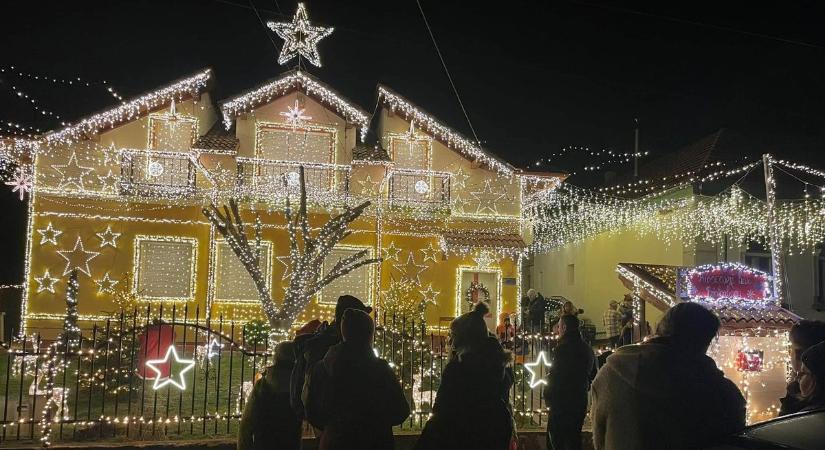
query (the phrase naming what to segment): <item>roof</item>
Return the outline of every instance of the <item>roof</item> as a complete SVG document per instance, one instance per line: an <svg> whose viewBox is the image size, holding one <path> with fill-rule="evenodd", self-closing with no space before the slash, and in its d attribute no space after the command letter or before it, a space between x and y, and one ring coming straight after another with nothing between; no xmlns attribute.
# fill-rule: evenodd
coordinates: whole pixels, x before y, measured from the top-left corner
<svg viewBox="0 0 825 450"><path fill-rule="evenodd" d="M365 161L376 161L387 162L392 161L385 149L377 144L373 145L363 144L358 144L352 151L352 158L355 162L356 160Z"/></svg>
<svg viewBox="0 0 825 450"><path fill-rule="evenodd" d="M447 250L489 249L502 251L521 252L526 246L525 242L519 234L513 233L492 233L464 232L457 230L442 234L442 242Z"/></svg>
<svg viewBox="0 0 825 450"><path fill-rule="evenodd" d="M181 79L171 84L148 93L112 108L90 116L77 123L49 133L45 135L46 144L68 140L71 141L91 136L137 118L141 115L166 106L174 99L179 100L197 95L208 88L208 83L212 77L212 69L206 69L189 77Z"/></svg>
<svg viewBox="0 0 825 450"><path fill-rule="evenodd" d="M214 150L224 152L236 152L239 145L239 141L234 134L229 132L222 127L217 121L210 130L205 134L197 139L192 148L208 150Z"/></svg>
<svg viewBox="0 0 825 450"><path fill-rule="evenodd" d="M688 300L679 298L676 293L677 273L681 266L654 265L644 264L620 263L617 268L617 272L621 281L630 289L638 290L643 299L664 311L671 306ZM788 329L794 324L798 322L801 318L792 312L774 304L761 305L757 307L751 307L730 303L702 303L719 316L722 327L730 331L748 328Z"/></svg>
<svg viewBox="0 0 825 450"><path fill-rule="evenodd" d="M378 85L378 100L388 106L392 111L401 113L409 121L413 122L415 126L430 134L450 148L456 150L465 157L471 160L476 161L496 171L509 175L514 174L514 167L505 161L474 143L461 134L444 125L415 105L388 87Z"/></svg>
<svg viewBox="0 0 825 450"><path fill-rule="evenodd" d="M307 73L297 70L290 70L260 86L221 103L224 124L227 129L231 128L233 120L236 116L252 110L259 105L267 103L276 98L296 90L300 90L309 96L335 111L347 121L357 124L361 130L362 140L369 126L370 115L364 110L338 94L326 85Z"/></svg>

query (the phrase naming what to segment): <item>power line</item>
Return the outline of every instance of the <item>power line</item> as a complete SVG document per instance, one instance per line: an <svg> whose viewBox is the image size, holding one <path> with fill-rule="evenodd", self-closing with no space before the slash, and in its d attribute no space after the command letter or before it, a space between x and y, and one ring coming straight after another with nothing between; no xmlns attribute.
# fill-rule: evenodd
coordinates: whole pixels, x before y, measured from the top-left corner
<svg viewBox="0 0 825 450"><path fill-rule="evenodd" d="M419 0L416 0L416 2L427 29L446 75L459 104L476 142L480 145L481 142L472 124L468 114L465 108L455 85L438 46L435 38Z"/></svg>

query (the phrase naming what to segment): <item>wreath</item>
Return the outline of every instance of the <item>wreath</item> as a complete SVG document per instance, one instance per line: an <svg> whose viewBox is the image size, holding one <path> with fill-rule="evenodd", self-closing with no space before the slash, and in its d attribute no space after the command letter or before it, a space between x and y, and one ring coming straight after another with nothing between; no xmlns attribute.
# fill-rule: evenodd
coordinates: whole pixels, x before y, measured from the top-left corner
<svg viewBox="0 0 825 450"><path fill-rule="evenodd" d="M490 298L490 294L488 289L481 283L473 281L465 292L465 299L472 307L477 301L489 302ZM475 293L476 300L473 299Z"/></svg>

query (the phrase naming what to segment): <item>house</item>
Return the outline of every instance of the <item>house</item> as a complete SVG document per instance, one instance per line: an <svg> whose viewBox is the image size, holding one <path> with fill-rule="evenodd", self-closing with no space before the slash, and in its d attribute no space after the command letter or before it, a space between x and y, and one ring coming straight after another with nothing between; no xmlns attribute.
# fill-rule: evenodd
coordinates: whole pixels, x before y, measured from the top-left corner
<svg viewBox="0 0 825 450"><path fill-rule="evenodd" d="M539 232L549 245L539 245L537 253L525 265L530 287L536 288L545 295L561 296L572 301L585 311L583 317L592 321L599 331L605 330L601 319L611 300L619 300L630 291L620 280L616 270L623 264L691 267L720 262L738 262L772 273L770 250L756 242L738 242L731 229L717 228L718 235L704 240L701 232L679 232L678 228L690 229L691 222L704 219L679 214L700 203L727 198L733 199L746 190L756 198L764 199L764 183L759 144L723 128L676 151L639 166L639 178L618 178L613 184L581 194L580 208L598 194L614 204L602 210L584 210L579 219L588 223L565 222L556 229L548 227ZM804 318L824 318L825 266L821 247L804 251L786 251L781 260L784 267L784 305ZM646 198L651 206L642 221L632 221L623 216L622 199L633 199L643 205ZM654 330L662 311L648 303L644 314ZM744 189L739 191L729 187L741 177ZM799 186L788 186L790 193L799 196ZM670 228L669 233L656 232L655 227ZM747 217L748 221L763 221L763 217ZM620 216L614 220L609 214Z"/></svg>
<svg viewBox="0 0 825 450"><path fill-rule="evenodd" d="M133 298L141 308L163 304L165 316L186 317L241 324L262 317L254 282L202 212L202 207L234 197L240 199L245 222L261 218L263 269L274 298L282 297L287 280L288 239L283 211L287 195L295 194L298 168L303 165L310 204L310 226L319 227L342 205L373 201L363 216L352 225L352 232L326 259L324 267L363 249L384 262L359 268L325 287L311 302L297 322L318 318L330 321L338 295L349 293L381 308L394 283L412 283L414 302L426 302L425 323L432 329L445 326L451 318L467 310L470 302L488 296L494 313L488 323L494 327L499 312L517 312L521 290L521 262L529 237L523 231L522 202L555 187L562 179L560 174L522 172L448 127L388 87L379 86L374 116L304 71L292 70L221 103L212 98L213 71L207 69L43 136L32 147L30 165L35 180L29 206L22 322L26 330L55 330L62 325L67 274L74 268L80 273L79 320L84 328L118 316L116 299Z"/></svg>

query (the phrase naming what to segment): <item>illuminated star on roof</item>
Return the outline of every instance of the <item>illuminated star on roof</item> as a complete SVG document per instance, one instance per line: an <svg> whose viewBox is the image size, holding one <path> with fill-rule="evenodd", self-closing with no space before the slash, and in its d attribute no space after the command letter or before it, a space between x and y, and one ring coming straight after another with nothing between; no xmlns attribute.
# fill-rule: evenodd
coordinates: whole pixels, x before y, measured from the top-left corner
<svg viewBox="0 0 825 450"><path fill-rule="evenodd" d="M291 22L268 22L266 25L285 41L278 60L278 64L284 64L299 55L305 57L309 62L318 67L321 67L320 57L317 50L317 45L319 41L332 33L335 28L314 26L309 23L306 9L303 3L299 3L297 11Z"/></svg>

